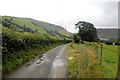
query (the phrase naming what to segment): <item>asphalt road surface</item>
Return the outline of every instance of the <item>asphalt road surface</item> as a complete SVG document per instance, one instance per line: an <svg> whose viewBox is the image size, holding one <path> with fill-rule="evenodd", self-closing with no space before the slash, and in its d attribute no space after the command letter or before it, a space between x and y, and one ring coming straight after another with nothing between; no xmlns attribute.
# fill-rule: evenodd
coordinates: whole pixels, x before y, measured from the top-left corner
<svg viewBox="0 0 120 80"><path fill-rule="evenodd" d="M37 58L27 63L19 68L15 71L9 74L6 78L64 78L66 77L67 67L67 61L66 52L67 54L66 46L68 45L63 45L59 46L50 50L45 53L44 53L42 58Z"/></svg>

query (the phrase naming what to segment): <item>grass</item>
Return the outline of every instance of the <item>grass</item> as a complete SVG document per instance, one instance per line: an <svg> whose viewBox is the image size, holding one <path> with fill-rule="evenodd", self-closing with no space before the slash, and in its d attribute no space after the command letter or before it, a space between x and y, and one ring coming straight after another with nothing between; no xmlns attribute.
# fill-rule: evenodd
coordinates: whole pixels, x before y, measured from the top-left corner
<svg viewBox="0 0 120 80"><path fill-rule="evenodd" d="M103 77L102 71L102 67L99 63L99 62L95 53L92 49L92 48L87 46L83 44L78 44L72 43L72 47L70 43L67 48L68 48L69 51L68 56L68 78L99 78Z"/></svg>
<svg viewBox="0 0 120 80"><path fill-rule="evenodd" d="M57 30L60 34L68 36L70 36L70 34L67 30L65 33L65 29L62 28L62 27L52 24L50 24L46 22L39 21L32 19L26 19L30 21L31 21L35 24L43 29L47 29L49 31L53 31Z"/></svg>
<svg viewBox="0 0 120 80"><path fill-rule="evenodd" d="M10 21L14 23L15 23L21 26L25 25L27 27L33 30L37 29L38 31L39 36L40 35L45 34L47 34L46 31L45 31L39 27L31 23L31 22L21 18L12 17L8 16L4 16L2 17L3 19L6 18L10 20L11 18L14 19Z"/></svg>
<svg viewBox="0 0 120 80"><path fill-rule="evenodd" d="M102 62L103 60L102 65L104 68L104 72L105 78L116 78L117 69L118 63L118 46L109 45L105 45L103 48L103 54L102 58L103 56Z"/></svg>
<svg viewBox="0 0 120 80"><path fill-rule="evenodd" d="M83 78L83 77L86 78L91 78L96 77L96 78L100 77L105 78L116 78L117 69L118 63L118 46L112 45L107 45L103 44L102 55L102 64L100 65L99 66L100 52L101 49L99 44L95 42L90 42L92 43L86 42L84 43L86 44L77 44L73 43L68 45L68 49L70 52L68 54L68 72L69 72L68 75L69 78L80 78L78 77ZM70 60L69 58L72 57L73 57L73 60ZM78 74L76 70L76 69L78 69ZM89 64L91 66L86 66ZM77 65L80 67L75 67ZM76 57L76 53L78 54ZM79 60L78 61L78 62L75 61ZM90 44L92 45L87 45ZM96 47L97 46L99 47ZM92 75L93 74L95 75Z"/></svg>
<svg viewBox="0 0 120 80"><path fill-rule="evenodd" d="M27 27L33 30L36 30L37 28L37 34L34 34L35 37L36 36L38 36L42 38L46 39L46 35L47 36L54 39L62 39L64 38L52 36L49 34L39 26L37 26L33 24L28 20L27 19L14 17L8 16L2 16L3 19L7 18L8 19L12 22L21 26L25 25ZM29 36L33 36L33 35L29 34L31 33L23 32L25 33L21 33L25 36L26 34L26 36L31 35ZM0 23L0 27L5 29L2 30L6 29L9 30L3 26L2 27ZM12 20L9 19L13 18L12 19ZM2 32L1 30L0 33ZM9 34L8 31L7 33Z"/></svg>
<svg viewBox="0 0 120 80"><path fill-rule="evenodd" d="M53 24L50 24L46 22L38 21L33 19L17 18L17 17L12 17L12 16L2 16L3 19L5 18L9 19L10 21L17 24L21 26L25 25L27 27L33 30L36 30L37 28L38 32L40 35L41 33L47 34L47 32L44 29L47 29L48 31L51 31L52 30L53 31L57 30L61 34L63 35L69 36L70 34L68 31L65 32L65 30L61 27ZM32 22L36 23L34 25ZM12 18L12 20L10 20ZM36 25L35 25L36 24ZM50 35L49 35L50 36Z"/></svg>
<svg viewBox="0 0 120 80"><path fill-rule="evenodd" d="M103 70L104 78L116 78L117 69L118 63L118 46L114 45L107 45L103 43L102 54L102 62ZM100 46L101 45L95 42L90 44L95 45L90 47L94 48L92 49L95 50L98 58L100 61L100 55L101 51L99 50L101 50ZM98 46L97 48L95 47Z"/></svg>

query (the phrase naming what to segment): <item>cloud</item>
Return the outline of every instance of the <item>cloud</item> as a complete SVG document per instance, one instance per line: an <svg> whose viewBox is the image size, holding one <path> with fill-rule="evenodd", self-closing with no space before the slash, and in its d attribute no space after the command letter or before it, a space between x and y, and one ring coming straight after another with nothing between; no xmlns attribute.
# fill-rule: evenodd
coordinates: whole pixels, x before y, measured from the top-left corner
<svg viewBox="0 0 120 80"><path fill-rule="evenodd" d="M118 0L2 0L1 2L2 4L0 6L0 15L4 15L20 17L27 17L51 23L63 26L65 28L69 31L72 32L77 32L78 30L74 28L76 27L74 26L78 21L82 20L87 21L92 23L97 27L117 27L117 20L118 14L117 7L118 9L117 3L118 5Z"/></svg>
<svg viewBox="0 0 120 80"><path fill-rule="evenodd" d="M101 27L118 27L118 3L116 2L104 2L103 4L102 2L100 6L100 3L98 7L101 8L102 12L103 10L103 16L102 14L101 18L98 19L98 23L96 20L95 24L96 22L96 26Z"/></svg>
<svg viewBox="0 0 120 80"><path fill-rule="evenodd" d="M73 14L76 16L72 17L70 18L72 19L65 20L69 23L68 24L64 24L64 20L61 20L60 23L58 22L59 24L63 24L67 26L68 26L68 30L73 31L71 32L76 32L78 31L72 28L76 26L73 25L75 24L79 21L86 21L90 22L94 24L96 28L117 28L118 26L118 3L116 2L92 2L94 3L89 3L89 5L86 5L86 7L83 6L82 8L77 8L76 13Z"/></svg>

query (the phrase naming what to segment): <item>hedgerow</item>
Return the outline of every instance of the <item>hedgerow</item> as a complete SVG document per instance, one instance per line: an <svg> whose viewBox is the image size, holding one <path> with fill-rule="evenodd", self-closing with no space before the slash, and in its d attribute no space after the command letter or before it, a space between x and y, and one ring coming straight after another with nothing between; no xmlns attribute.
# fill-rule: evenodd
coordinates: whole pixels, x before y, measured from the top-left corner
<svg viewBox="0 0 120 80"><path fill-rule="evenodd" d="M37 56L40 55L47 50L48 50L56 46L70 42L72 40L65 40L61 38L58 38L50 36L47 34L42 35L38 35L37 33L19 32L8 29L10 28L3 27L2 38L2 54L3 58L2 56L3 66L3 76L7 74L18 67L19 66L31 60Z"/></svg>

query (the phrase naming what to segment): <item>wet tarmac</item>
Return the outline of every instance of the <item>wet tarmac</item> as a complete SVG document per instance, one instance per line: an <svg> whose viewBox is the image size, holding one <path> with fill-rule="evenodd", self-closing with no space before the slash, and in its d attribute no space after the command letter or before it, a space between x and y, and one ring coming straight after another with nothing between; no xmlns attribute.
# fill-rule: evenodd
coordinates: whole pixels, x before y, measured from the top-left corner
<svg viewBox="0 0 120 80"><path fill-rule="evenodd" d="M15 71L8 75L6 78L64 78L66 77L67 67L67 61L66 52L67 54L66 46L68 45L62 45L60 46L59 46L55 48L50 50L43 54L44 55L40 58L37 58L27 63L19 68Z"/></svg>

